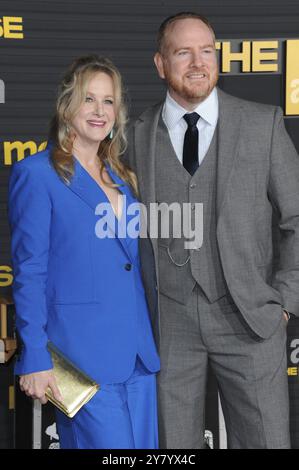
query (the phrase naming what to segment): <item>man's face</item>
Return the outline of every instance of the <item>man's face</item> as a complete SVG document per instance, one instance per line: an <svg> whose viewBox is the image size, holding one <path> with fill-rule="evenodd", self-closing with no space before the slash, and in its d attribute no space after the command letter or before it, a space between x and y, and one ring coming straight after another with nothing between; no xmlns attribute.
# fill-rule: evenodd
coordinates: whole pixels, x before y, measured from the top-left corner
<svg viewBox="0 0 299 470"><path fill-rule="evenodd" d="M178 20L169 26L166 35L163 49L160 53L156 53L154 60L160 77L167 82L170 94L180 105L189 110L193 109L210 94L217 82L218 78L218 66L217 62L214 37L212 31L199 19L188 18L186 19Z"/></svg>

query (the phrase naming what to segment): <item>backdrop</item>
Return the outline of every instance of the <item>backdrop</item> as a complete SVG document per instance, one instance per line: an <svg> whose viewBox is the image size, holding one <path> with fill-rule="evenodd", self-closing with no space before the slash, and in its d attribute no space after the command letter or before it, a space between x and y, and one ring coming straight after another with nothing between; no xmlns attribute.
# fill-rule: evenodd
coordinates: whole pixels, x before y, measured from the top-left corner
<svg viewBox="0 0 299 470"><path fill-rule="evenodd" d="M219 84L225 91L247 99L281 106L284 110L286 127L299 151L299 0L213 0L205 1L111 0L107 1L87 0L1 0L0 11L0 130L0 298L8 297L12 280L7 217L7 185L11 164L42 148L47 138L47 128L55 100L57 85L65 69L74 58L82 54L95 53L109 56L121 70L126 86L131 119L135 119L146 107L164 98L165 90L155 71L152 58L155 51L155 37L158 26L165 17L183 9L200 12L209 17L216 31L220 70L221 74ZM15 402L12 363L0 366L0 448L11 447L15 445L23 447L58 447L58 441L52 411L47 405L42 412L37 405L32 411L31 402L17 393ZM299 447L299 396L298 373L299 351L299 321L293 319L289 325L288 353L289 359L289 378L291 401L291 426L293 447ZM225 435L221 413L218 409L216 386L212 376L209 385L207 440L210 446L225 447ZM29 430L33 422L34 444ZM9 308L9 315L13 316L13 308ZM8 324L12 335L12 325Z"/></svg>

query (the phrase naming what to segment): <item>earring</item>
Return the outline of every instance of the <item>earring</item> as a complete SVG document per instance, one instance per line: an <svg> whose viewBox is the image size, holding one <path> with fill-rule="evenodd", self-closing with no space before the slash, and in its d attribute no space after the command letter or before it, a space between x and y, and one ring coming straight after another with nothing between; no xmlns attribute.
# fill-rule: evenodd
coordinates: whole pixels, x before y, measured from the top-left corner
<svg viewBox="0 0 299 470"><path fill-rule="evenodd" d="M112 141L112 139L114 135L114 129L112 128L109 134L110 141L111 139Z"/></svg>

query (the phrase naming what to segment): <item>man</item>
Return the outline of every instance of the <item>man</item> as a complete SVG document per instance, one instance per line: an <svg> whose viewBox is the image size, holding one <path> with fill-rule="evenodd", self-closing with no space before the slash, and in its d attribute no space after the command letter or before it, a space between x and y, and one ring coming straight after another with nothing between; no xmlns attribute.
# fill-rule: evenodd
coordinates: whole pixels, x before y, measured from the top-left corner
<svg viewBox="0 0 299 470"><path fill-rule="evenodd" d="M166 82L168 89L165 101L145 111L133 126L131 134L131 164L137 173L142 201L149 207L151 203L190 203L191 220L198 202L203 204L203 244L186 250L186 236L177 239L172 231L167 239L160 234L165 221L162 216L158 239L152 238L157 269L160 315L157 329L161 359L161 372L159 380L160 427L160 448L199 448L203 446L204 424L204 410L208 362L217 378L230 448L289 448L288 388L286 370L286 330L289 314L299 314L299 158L284 127L282 112L276 107L249 102L228 95L216 87L218 76L214 33L207 19L195 13L181 13L164 20L159 31L157 52L154 59L160 77ZM271 221L274 211L278 216L281 235L279 266L274 270Z"/></svg>

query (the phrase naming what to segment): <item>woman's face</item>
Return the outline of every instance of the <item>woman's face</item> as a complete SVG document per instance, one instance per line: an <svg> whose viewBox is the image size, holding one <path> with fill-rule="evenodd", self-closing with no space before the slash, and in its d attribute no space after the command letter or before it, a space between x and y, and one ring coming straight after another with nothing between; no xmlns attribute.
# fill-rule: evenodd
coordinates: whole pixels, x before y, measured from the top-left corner
<svg viewBox="0 0 299 470"><path fill-rule="evenodd" d="M98 72L90 80L88 86L86 96L77 113L71 123L72 128L76 136L76 143L82 145L100 144L101 141L103 141L113 128L115 121L115 96L112 78L104 72Z"/></svg>

